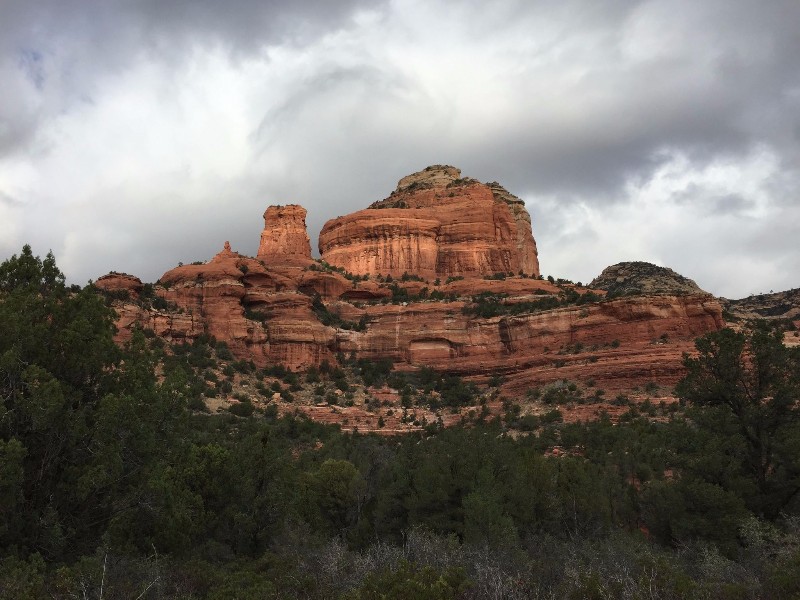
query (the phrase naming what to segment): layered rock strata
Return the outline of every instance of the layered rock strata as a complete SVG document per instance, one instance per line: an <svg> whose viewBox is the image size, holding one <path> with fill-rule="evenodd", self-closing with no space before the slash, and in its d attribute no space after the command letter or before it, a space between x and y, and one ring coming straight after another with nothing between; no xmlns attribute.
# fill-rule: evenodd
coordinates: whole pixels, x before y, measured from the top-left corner
<svg viewBox="0 0 800 600"><path fill-rule="evenodd" d="M138 294L143 289L143 282L137 277L132 275L112 271L112 272L98 278L93 284L98 288L107 292L121 292L134 293Z"/></svg>
<svg viewBox="0 0 800 600"><path fill-rule="evenodd" d="M319 248L323 260L355 274L380 274L396 276L409 273L428 279L456 276L483 276L498 273L522 273L539 276L538 254L531 229L530 217L522 201L509 193L497 184L483 184L475 180L461 177L460 171L454 167L437 165L403 178L390 197L356 213L328 221L320 233Z"/></svg>
<svg viewBox="0 0 800 600"><path fill-rule="evenodd" d="M538 274L538 264L527 212L522 204L496 183L486 185L462 177L453 167L435 167L403 179L393 195L368 209L328 222L319 239L324 261L311 260L302 206L270 207L265 214L265 227L256 259L234 252L228 244L208 262L183 265L166 272L155 286L143 286L135 277L112 273L97 280L106 291L125 290L140 298L115 296L120 341L128 338L134 326L146 327L168 341L177 342L208 334L227 343L235 356L261 365L282 364L295 370L334 360L337 352L358 358L391 358L401 370L429 366L438 370L478 377L499 373L514 374L507 384L509 394L521 393L530 386L561 379L592 380L607 390L631 388L649 381L671 384L683 374L682 353L691 350L693 338L723 327L721 303L675 273L638 262L615 266L595 281L597 295L623 293L620 298L563 306L565 300L587 292L586 288L555 284L533 277L484 278L478 276L521 271ZM497 311L506 316L482 317L467 304L486 291L499 303L523 305ZM551 297L547 306L563 305L544 311L540 299ZM393 274L393 282L377 277L376 273ZM366 280L350 273L371 275Z"/></svg>
<svg viewBox="0 0 800 600"><path fill-rule="evenodd" d="M413 367L429 366L435 369L467 375L501 373L539 372L545 381L566 378L593 379L606 383L610 389L630 387L652 380L673 384L683 371L682 353L691 349L695 337L723 327L720 302L708 294L676 296L644 296L619 299L534 313L478 319L463 312L464 302L372 306L359 310L343 303L332 305L347 318L356 320L364 313L369 324L365 332L337 331L336 349L362 357L390 358Z"/></svg>
<svg viewBox="0 0 800 600"><path fill-rule="evenodd" d="M295 266L304 267L312 263L310 242L307 232L305 219L307 213L306 209L298 205L288 205L284 206L269 206L263 215L265 223L256 257L271 266Z"/></svg>
<svg viewBox="0 0 800 600"><path fill-rule="evenodd" d="M156 294L167 303L165 308L156 308L148 301L118 303L116 307L118 314L118 338L121 342L128 338L133 327L139 326L153 330L155 334L171 342L189 341L205 333L227 343L235 357L254 361L257 365L283 364L292 369L302 369L334 358L330 348L334 341L335 330L321 324L312 310L312 297L298 290L298 281L279 271L267 269L262 261L235 253L226 241L224 249L207 263L180 266L165 273L156 287ZM318 278L305 276L306 284L313 287ZM304 270L286 269L303 279Z"/></svg>
<svg viewBox="0 0 800 600"><path fill-rule="evenodd" d="M682 352L691 351L694 338L723 327L721 304L708 294L634 296L537 312L487 318L477 317L464 310L465 300L385 303L387 288L372 282L362 282L356 287L339 274L294 269L295 279L266 268L258 261L224 250L206 265L186 265L166 272L157 288L159 295L174 305L169 309L158 310L120 302L118 326L123 338L134 324L154 330L156 334L174 343L208 333L227 343L235 356L263 365L279 363L298 370L342 354L359 358L391 358L399 368L415 369L424 366L463 375L515 374L508 379L511 392L516 394L531 386L558 380L594 381L606 390L629 389L651 381L671 385L683 374ZM441 286L443 294L478 293L493 285L495 293L511 293L505 303L531 301L560 290L545 281L511 278L505 281L482 281L486 287L466 287L470 279ZM333 325L326 327L314 305L314 297L324 298L319 291L326 292L325 311L336 318ZM408 282L408 289L415 294L425 288L422 282ZM364 295L353 300L354 291Z"/></svg>

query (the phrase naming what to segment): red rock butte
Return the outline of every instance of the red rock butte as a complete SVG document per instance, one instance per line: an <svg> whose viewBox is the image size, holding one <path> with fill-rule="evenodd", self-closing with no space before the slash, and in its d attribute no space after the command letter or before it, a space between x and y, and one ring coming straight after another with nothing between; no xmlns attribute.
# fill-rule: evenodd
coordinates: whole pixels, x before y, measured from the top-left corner
<svg viewBox="0 0 800 600"><path fill-rule="evenodd" d="M312 261L303 208L296 205L268 207L257 258L235 253L228 243L211 260L179 266L164 273L151 292L161 299L138 295L143 283L133 276L115 273L99 278L96 285L106 292L127 291L115 298L119 342L129 338L139 326L174 344L208 334L227 344L236 359L251 360L257 365L281 364L293 370L304 369L342 355L375 360L392 359L400 370L424 367L481 378L500 373L511 376L503 391L517 397L532 387L559 380L589 381L607 391L630 390L648 381L672 386L683 374L682 354L692 350L694 338L725 326L719 301L676 273L644 263L626 263L608 268L590 287L540 280L535 240L524 204L496 183L484 184L464 177L453 167L435 166L401 179L394 193L366 209L327 222L319 238L323 261ZM490 293L505 309L481 314L475 296ZM559 303L559 298L591 291L609 298L582 303ZM537 302L550 297L554 308L537 308ZM393 275L392 283L383 277L356 278L351 275ZM510 310L516 304L530 304L530 309ZM507 277L483 277L497 273L515 274Z"/></svg>
<svg viewBox="0 0 800 600"><path fill-rule="evenodd" d="M470 178L462 178L460 170L452 166L434 165L400 180L396 189L388 198L374 203L368 208L327 222L320 233L319 250L323 261L356 274L377 274L397 276L407 273L426 278L463 276L480 277L497 273L521 273L538 277L540 273L536 244L532 233L530 216L521 200L496 183L485 184Z"/></svg>

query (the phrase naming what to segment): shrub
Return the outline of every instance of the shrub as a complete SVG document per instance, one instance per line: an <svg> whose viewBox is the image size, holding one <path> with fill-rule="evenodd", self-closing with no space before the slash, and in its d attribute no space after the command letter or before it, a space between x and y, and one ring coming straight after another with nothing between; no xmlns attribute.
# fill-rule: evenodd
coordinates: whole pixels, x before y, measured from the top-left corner
<svg viewBox="0 0 800 600"><path fill-rule="evenodd" d="M541 423L546 424L561 422L563 421L563 417L561 411L556 408L546 413L541 416Z"/></svg>
<svg viewBox="0 0 800 600"><path fill-rule="evenodd" d="M203 412L209 412L209 410L201 397L194 396L189 399L188 404L188 408L192 410Z"/></svg>
<svg viewBox="0 0 800 600"><path fill-rule="evenodd" d="M233 360L234 358L227 344L223 341L218 341L215 346L215 350L217 355L217 358L223 360Z"/></svg>
<svg viewBox="0 0 800 600"><path fill-rule="evenodd" d="M255 408L251 402L248 400L232 404L229 409L229 412L237 416L242 417L249 417L253 415Z"/></svg>

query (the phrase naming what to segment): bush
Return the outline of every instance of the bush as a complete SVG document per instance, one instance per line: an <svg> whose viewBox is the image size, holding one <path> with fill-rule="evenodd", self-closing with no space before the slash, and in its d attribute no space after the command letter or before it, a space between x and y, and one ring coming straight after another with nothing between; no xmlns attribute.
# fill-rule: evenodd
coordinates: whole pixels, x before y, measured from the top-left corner
<svg viewBox="0 0 800 600"><path fill-rule="evenodd" d="M378 573L370 573L357 591L345 598L349 600L452 600L464 597L471 584L462 568L450 567L443 571L438 571L430 566L419 566L404 560L393 570L388 570Z"/></svg>
<svg viewBox="0 0 800 600"><path fill-rule="evenodd" d="M253 415L255 408L251 402L249 400L231 404L229 408L229 412L237 416L244 417L249 417Z"/></svg>
<svg viewBox="0 0 800 600"><path fill-rule="evenodd" d="M189 399L188 405L189 409L202 412L209 412L209 410L202 398L203 397L193 397Z"/></svg>
<svg viewBox="0 0 800 600"><path fill-rule="evenodd" d="M540 416L542 424L548 424L555 423L563 421L563 417L561 411L558 409L552 409L552 410Z"/></svg>
<svg viewBox="0 0 800 600"><path fill-rule="evenodd" d="M520 430L525 431L533 431L537 429L540 425L540 419L535 415L526 415L520 419L517 426Z"/></svg>
<svg viewBox="0 0 800 600"><path fill-rule="evenodd" d="M223 341L218 341L215 346L215 351L218 359L223 360L233 360L234 358L227 344Z"/></svg>

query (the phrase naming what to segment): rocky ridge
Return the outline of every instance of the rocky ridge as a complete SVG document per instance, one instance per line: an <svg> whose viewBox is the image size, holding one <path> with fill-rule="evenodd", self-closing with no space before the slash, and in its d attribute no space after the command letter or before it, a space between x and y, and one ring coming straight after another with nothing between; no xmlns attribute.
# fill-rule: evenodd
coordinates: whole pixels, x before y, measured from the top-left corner
<svg viewBox="0 0 800 600"><path fill-rule="evenodd" d="M143 287L143 283L138 277L124 273L113 271L98 278L93 284L98 288L105 291L123 291L129 293L140 293Z"/></svg>
<svg viewBox="0 0 800 600"><path fill-rule="evenodd" d="M800 287L789 290L775 293L752 295L748 297L736 300L721 298L724 309L736 319L787 319L796 321L800 320Z"/></svg>
<svg viewBox="0 0 800 600"><path fill-rule="evenodd" d="M691 294L706 293L694 281L683 276L668 268L662 267L647 262L635 261L633 262L622 262L608 267L596 278L588 286L593 289L606 291L609 296L622 296L654 294Z"/></svg>
<svg viewBox="0 0 800 600"><path fill-rule="evenodd" d="M734 300L719 298L723 308L723 315L733 328L740 328L753 321L769 321L781 323L785 330L784 337L784 342L787 346L794 347L800 346L800 287L789 290L764 294L752 295L742 299Z"/></svg>
<svg viewBox="0 0 800 600"><path fill-rule="evenodd" d="M610 393L629 393L645 385L671 386L683 375L682 354L692 349L694 337L725 326L719 301L673 271L644 263L625 263L609 268L587 288L527 275L509 275L496 271L491 253L484 252L490 236L474 242L477 250L469 255L469 236L459 237L455 215L449 225L439 210L441 205L458 207L474 235L487 231L483 226L490 221L510 264L520 265L534 245L525 241L519 250L519 228L510 207L525 207L497 183L487 185L459 178L460 172L452 167L438 167L402 180L394 194L382 202L405 202L406 208L372 208L337 219L320 237L320 246L328 249L318 261L308 255L304 208L297 206L267 208L258 256L254 258L233 251L228 243L208 262L182 265L166 272L154 286L144 285L132 276L113 273L98 279L98 286L108 293L118 313L118 339L123 342L139 326L174 344L210 336L226 344L233 356L261 367L280 365L295 371L338 361L337 357L393 361L396 370L412 373L427 367L480 382L501 376L505 378L499 393L522 398L532 389L568 379ZM352 240L381 239L368 231L398 231L408 240L424 231L427 220L438 233L431 237L437 256L443 253L447 259L414 259L408 264L426 267L418 271L385 272L352 271L330 260L338 256L345 265L375 265L355 259L359 256L379 256L387 249L354 253L353 244L335 245L339 228L363 235ZM466 269L466 275L441 276L437 264L476 265L485 259L486 271ZM332 407L293 407L321 420L337 418ZM442 230L452 233L445 244L442 240ZM494 400L486 405L497 408L503 403ZM574 419L589 413L576 411Z"/></svg>

